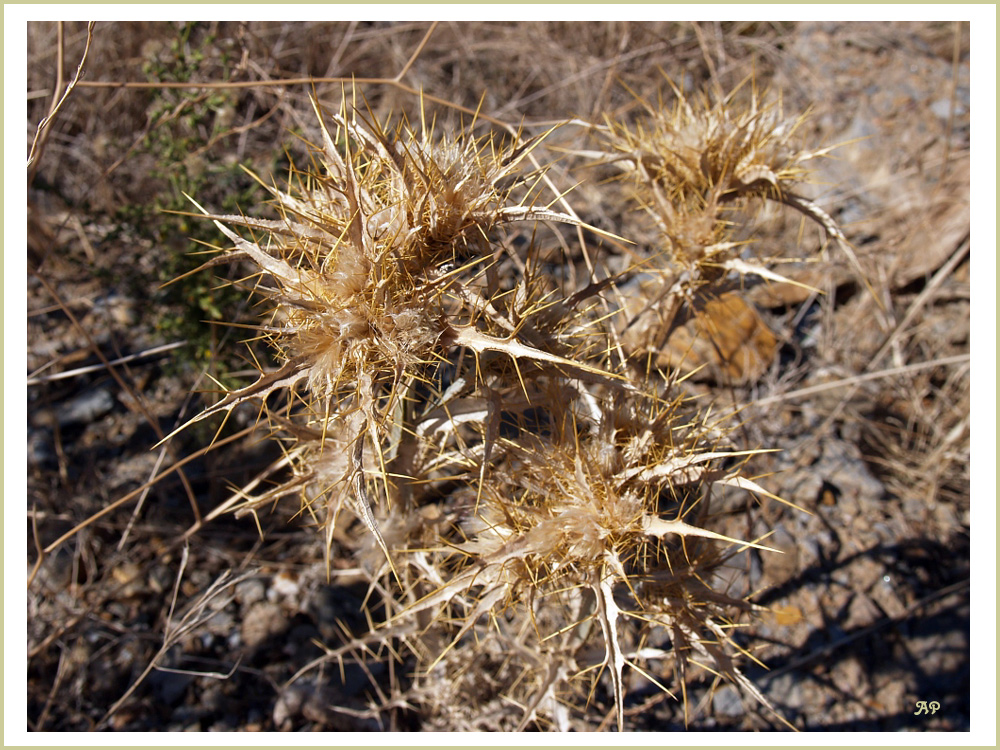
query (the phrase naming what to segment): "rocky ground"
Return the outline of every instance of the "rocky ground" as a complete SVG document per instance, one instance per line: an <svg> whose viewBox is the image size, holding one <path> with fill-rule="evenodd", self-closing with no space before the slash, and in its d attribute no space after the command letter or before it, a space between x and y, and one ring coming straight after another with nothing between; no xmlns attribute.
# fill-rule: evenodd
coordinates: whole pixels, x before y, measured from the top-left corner
<svg viewBox="0 0 1000 750"><path fill-rule="evenodd" d="M739 442L774 449L750 464L759 484L800 509L768 501L742 512L746 494L724 499L735 511L719 531L744 539L764 537L785 554L743 553L731 562L732 587L768 609L736 637L766 668L747 660L744 671L794 727L812 731L967 731L970 727L970 149L970 56L968 23L440 24L419 48L430 24L96 24L85 81L237 81L260 86L212 89L78 87L51 123L28 188L27 442L28 726L29 730L313 730L454 728L408 709L379 714L364 709L384 675L313 664L347 627L361 625L366 586L349 561L338 561L328 583L321 540L291 506L242 520L212 512L280 454L250 411L234 413L214 451L203 452L221 425L206 422L159 443L212 399L212 377L232 383L246 377L244 330L221 326L221 320L253 320L242 295L218 291L211 275L159 286L193 267L190 238L217 243L213 230L161 211L183 209L182 190L220 211L254 211L261 197L239 165L278 175L308 112L307 86L266 86L269 81L307 76L396 77L405 85L373 84L364 89L377 112L414 108L413 89L476 109L499 119L532 129L566 117L629 116L633 91L647 96L663 83L658 67L689 90L732 87L753 73L759 87L781 92L787 111L811 110L805 132L819 147L841 144L818 164L811 195L842 227L866 272L867 286L824 242L823 234L778 210L762 214L756 241L817 259L786 272L824 294L786 284L757 285L720 313L720 334L746 355L727 388L710 376L692 386L725 409L739 408ZM58 60L68 81L87 43L85 24L36 23L29 26L28 144L51 102ZM690 730L758 730L782 726L731 688L696 674L687 689ZM630 730L675 730L686 726L683 706L634 673L626 710ZM575 194L574 208L599 227L617 215L586 185ZM579 729L614 727L605 695ZM688 352L699 331L690 329L670 345ZM936 713L917 716L917 701L937 701ZM718 346L700 352L710 372ZM336 97L341 84L324 84L319 95ZM180 460L181 470L155 478Z"/></svg>

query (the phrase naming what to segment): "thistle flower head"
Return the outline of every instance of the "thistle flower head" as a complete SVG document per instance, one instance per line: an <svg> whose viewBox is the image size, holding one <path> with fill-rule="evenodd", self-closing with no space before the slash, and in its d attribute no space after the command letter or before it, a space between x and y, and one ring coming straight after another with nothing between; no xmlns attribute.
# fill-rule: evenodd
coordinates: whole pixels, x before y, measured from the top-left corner
<svg viewBox="0 0 1000 750"><path fill-rule="evenodd" d="M289 455L297 474L294 487L310 487L329 497L328 528L348 486L353 505L388 555L370 508L372 487L365 470L366 455L375 454L385 493L392 489L386 466L398 442L406 396L419 383L434 380L433 370L445 364L456 347L468 346L478 355L488 351L518 358L575 364L517 341L494 337L499 323L482 280L494 254L489 238L496 225L545 218L579 224L576 218L530 205L530 190L514 201L511 194L524 178L521 163L546 134L502 145L490 136L476 138L470 129L438 138L425 126L419 134L403 120L393 127L379 125L344 102L337 114L329 114L314 100L321 141L311 146L310 168L292 169L288 187L266 186L281 218L274 220L209 215L234 245L212 264L244 257L260 270L256 291L273 305L270 322L263 327L284 363L278 372L262 376L255 384L229 394L200 418L282 389L298 389L302 445ZM352 455L339 478L312 466L327 449L327 435L339 434ZM264 234L267 241L245 240L226 225L241 225ZM507 335L513 325L500 316L500 330ZM317 498L305 495L304 505L314 508Z"/></svg>
<svg viewBox="0 0 1000 750"><path fill-rule="evenodd" d="M282 227L270 227L268 253L281 259L294 273L278 279L284 317L278 337L292 357L301 356L309 363L309 388L317 398L332 397L342 385L356 383L360 373L369 373L377 385L394 382L442 354L439 340L445 329L444 318L454 312L454 298L446 293L464 278L442 270L466 264L473 275L480 273L487 236L494 224L504 219L509 190L498 185L516 170L523 153L495 146L491 138L476 139L467 133L435 141L427 131L419 135L402 123L390 134L380 125L366 123L356 111L349 115L345 104L340 113L327 118L316 103L323 143L313 148L319 168L299 177L298 190L271 189L282 214Z"/></svg>
<svg viewBox="0 0 1000 750"><path fill-rule="evenodd" d="M730 242L732 209L745 207L749 200L778 197L806 175L804 164L826 151L808 151L801 146L798 131L805 117L785 117L780 100L769 102L754 89L745 105L738 103L739 88L714 103L706 97L694 103L671 83L677 100L672 108L642 102L648 116L633 125L609 121L603 135L606 145L627 168L636 201L654 218L665 240L667 257L684 269L714 263L733 257L734 243Z"/></svg>
<svg viewBox="0 0 1000 750"><path fill-rule="evenodd" d="M507 413L508 437L496 446L473 514L459 524L464 540L449 545L466 559L448 580L409 608L412 614L447 606L453 619L463 623L452 647L488 612L496 622L501 612L528 608L534 627L531 649L564 649L560 657L539 660L537 668L545 671L556 659L582 665L591 640L554 639L572 622L597 621L605 646L603 663L611 672L616 702L621 710L624 655L634 645L617 626L625 620L677 629L686 644L714 643L711 659L723 673L732 673L724 631L706 628L706 621L723 623L723 608L738 603L712 591L705 582L725 559L724 546L738 542L702 527L704 490L713 483L732 481L734 474L715 470L714 461L729 454L708 443L712 431L684 414L682 404L620 397L604 404L577 391L575 398L562 390L558 398L539 399ZM525 650L524 634L507 633L502 626L495 637L515 640ZM555 688L537 673L522 684ZM573 671L558 678L567 689ZM530 403L560 404L542 410ZM542 695L523 695L525 701L536 702Z"/></svg>

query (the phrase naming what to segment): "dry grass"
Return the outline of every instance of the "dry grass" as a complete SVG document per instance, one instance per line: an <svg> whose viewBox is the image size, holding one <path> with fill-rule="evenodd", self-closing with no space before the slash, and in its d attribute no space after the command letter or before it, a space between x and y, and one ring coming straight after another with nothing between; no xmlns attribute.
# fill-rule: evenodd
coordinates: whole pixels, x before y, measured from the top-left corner
<svg viewBox="0 0 1000 750"><path fill-rule="evenodd" d="M827 445L859 445L891 502L919 499L929 511L915 532L961 548L969 507L968 274L967 142L960 127L920 151L928 163L877 189L877 175L852 176L864 201L822 196L815 183L826 178L838 111L785 81L789 51L811 29L763 24L97 24L92 41L83 25L29 25L29 125L38 134L29 171L29 330L49 347L30 347L32 431L44 444L29 462L29 728L176 728L169 709L149 706L140 696L172 694L168 668L181 667L183 703L210 693L242 715L230 728L649 729L638 708L677 699L671 726L728 726L711 701L720 684L735 684L748 699L739 728L807 727L747 675L764 644L740 635L765 609L742 567L749 554L780 558L788 527L807 510L825 517L821 496L789 496L769 471L808 464ZM279 627L253 638L247 585L281 571L301 582L300 601L271 600L312 623L308 638ZM168 334L203 337L207 355L166 376L122 355L164 343ZM113 392L122 408L100 412L117 433L103 445L67 405L86 385ZM907 253L923 209L944 217L933 264L919 274ZM200 268L173 266L174 284L150 294L155 268L195 246L212 255ZM217 320L196 335L163 326L164 312ZM206 365L217 384L198 407L180 401ZM886 220L837 226L838 214L875 204ZM264 682L276 686L273 697L247 706L231 692ZM129 300L149 294L157 303L115 313L102 284ZM932 25L898 28L932 48L950 37ZM66 98L64 75L85 56L88 75ZM96 356L114 384L89 371L52 376ZM315 610L324 590L347 601L336 613ZM243 643L229 644L222 619L237 617ZM794 566L768 582L773 592L795 580Z"/></svg>

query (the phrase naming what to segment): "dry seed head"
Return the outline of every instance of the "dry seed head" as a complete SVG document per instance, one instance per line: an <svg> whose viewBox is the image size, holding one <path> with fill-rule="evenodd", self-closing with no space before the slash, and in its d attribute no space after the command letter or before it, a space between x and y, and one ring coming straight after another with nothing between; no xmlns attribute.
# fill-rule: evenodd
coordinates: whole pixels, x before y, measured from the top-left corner
<svg viewBox="0 0 1000 750"><path fill-rule="evenodd" d="M804 118L784 116L780 99L767 104L754 88L746 105L737 103L738 89L713 104L706 97L694 104L675 86L676 102L672 109L643 102L648 114L646 119L633 125L608 121L603 138L620 163L630 164L631 183L637 203L653 217L667 241L668 254L683 268L733 257L730 230L734 209L745 207L749 199L775 197L805 177L804 163L825 152L807 151L798 142L797 132Z"/></svg>
<svg viewBox="0 0 1000 750"><path fill-rule="evenodd" d="M412 607L415 613L450 603L450 618L462 624L458 636L475 627L480 617L491 612L496 623L502 612L530 610L535 632L532 648L548 656L526 669L534 675L523 686L545 684L544 675L553 659L568 664L589 648L587 637L556 657L552 640L568 623L597 618L619 702L625 633L614 624L623 619L680 629L686 641L710 641L709 660L728 675L729 645L705 624L708 619L724 624L724 608L737 603L709 588L713 570L725 560L725 538L692 524L704 516L702 501L706 487L723 476L711 463L725 454L711 450L712 430L680 412L682 404L651 401L640 408L633 393L606 404L569 398L544 400L563 407L539 411L528 398L517 421L508 421L508 436L495 446L474 515L459 523L466 541L450 545L466 555L465 564L451 570L450 579ZM618 598L631 602L628 609L619 608ZM492 637L492 629L477 637Z"/></svg>
<svg viewBox="0 0 1000 750"><path fill-rule="evenodd" d="M255 244L251 257L276 282L276 289L258 289L277 304L269 331L282 356L306 362L309 391L319 403L330 402L355 388L361 373L368 373L377 388L386 388L447 354L441 339L462 303L454 290L481 275L489 253L488 236L495 224L529 218L521 206L507 206L519 166L531 146L497 146L491 137L476 139L467 132L435 141L427 131L419 135L402 123L391 132L343 106L338 114L327 117L317 102L323 145L313 147L314 168L309 173L293 173L294 183L286 191L268 185L282 218L278 223L220 217L268 232L266 245Z"/></svg>
<svg viewBox="0 0 1000 750"><path fill-rule="evenodd" d="M419 135L403 121L392 128L375 123L344 103L337 114L328 115L314 99L321 135L319 145L312 145L309 169L292 168L288 187L267 186L281 219L268 221L236 216L210 216L235 246L211 265L232 258L247 258L259 267L261 279L255 290L273 305L270 322L263 328L285 363L276 374L263 375L256 384L229 394L200 418L277 390L298 388L298 422L310 428L299 433L300 446L288 454L301 486L307 486L304 505L313 511L319 498L308 494L317 491L328 498L327 526L343 502L344 487L381 547L385 546L369 507L378 484L366 464L373 457L385 491L393 484L386 464L391 442L400 440L402 401L418 382L427 382L456 346L469 345L477 352L553 362L560 358L509 339L511 323L499 328L484 314L491 302L483 296L485 271L493 259L489 236L496 225L544 217L579 224L577 219L511 199L522 178L520 164L545 134L519 143L499 144L490 137L475 138L469 129L440 139L424 128ZM338 449L326 437L339 432L352 457L343 472L317 469L328 464L325 452ZM222 222L242 225L264 235L251 241L238 236ZM521 201L530 201L530 191L521 191ZM486 322L487 334L474 326Z"/></svg>

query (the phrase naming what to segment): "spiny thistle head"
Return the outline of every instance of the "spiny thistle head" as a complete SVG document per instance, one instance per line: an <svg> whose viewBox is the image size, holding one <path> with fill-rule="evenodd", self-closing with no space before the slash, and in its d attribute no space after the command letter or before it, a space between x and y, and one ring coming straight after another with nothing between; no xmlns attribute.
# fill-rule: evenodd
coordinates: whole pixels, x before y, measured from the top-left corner
<svg viewBox="0 0 1000 750"><path fill-rule="evenodd" d="M475 139L467 132L435 142L427 131L419 135L402 123L390 134L380 126L367 123L355 112L348 116L346 102L340 113L327 118L317 103L323 145L314 147L314 167L286 191L270 187L282 216L281 222L268 224L267 254L276 260L260 264L277 282L282 318L273 338L290 358L300 357L307 361L309 390L320 400L331 398L366 374L379 384L392 381L443 354L440 339L446 330L445 317L455 314L456 297L448 290L482 272L488 235L495 225L512 217L507 204L513 176L528 149L498 147L491 138ZM466 270L465 277L448 269Z"/></svg>
<svg viewBox="0 0 1000 750"><path fill-rule="evenodd" d="M803 164L827 152L805 150L798 133L805 116L785 117L780 98L769 103L754 89L743 106L738 101L741 86L713 104L706 96L693 103L671 82L677 100L672 108L641 101L648 115L633 125L609 121L603 133L604 143L627 170L636 202L654 219L665 240L666 257L683 269L712 264L734 257L735 243L730 242L733 210L745 208L750 199L778 199L807 174Z"/></svg>
<svg viewBox="0 0 1000 750"><path fill-rule="evenodd" d="M505 405L506 437L495 445L476 504L456 524L460 537L435 550L414 551L423 565L440 555L439 570L451 559L452 576L406 610L411 613L448 611L447 620L462 624L439 660L474 628L477 640L499 639L509 649L549 655L523 667L521 699L532 705L563 690L573 690L574 679L601 665L610 671L617 708L622 712L624 667L642 670L643 656L625 657L637 647L626 621L641 629L665 627L678 645L677 660L696 648L720 672L739 682L742 678L729 659L724 608L743 604L711 589L712 572L725 561L724 545L740 543L699 525L707 515L706 488L713 484L741 486L737 472L717 471L713 462L735 453L717 450L713 431L679 401L668 403L621 394L609 400L595 400L579 385L547 383L544 379L532 382L548 394ZM503 625L504 613L522 612L534 627L511 632ZM566 667L563 675L544 677L556 660ZM594 664L593 644L599 635L604 655ZM486 614L496 629L479 625ZM596 622L583 637L581 623ZM484 442L488 440L489 424L482 424Z"/></svg>
<svg viewBox="0 0 1000 750"><path fill-rule="evenodd" d="M299 444L289 457L298 474L294 482L274 492L306 485L329 497L328 532L346 494L384 549L371 509L365 469L366 444L376 457L386 493L391 491L385 463L392 459L392 440L398 441L404 396L442 365L456 347L467 346L478 355L488 351L512 357L576 364L493 333L508 333L514 326L492 307L491 300L500 290L484 281L493 258L490 234L497 225L543 218L580 224L576 218L531 205L530 189L514 201L511 194L525 177L519 171L523 161L546 134L508 145L473 136L470 129L437 139L425 127L419 135L403 122L391 129L371 122L344 102L338 114L328 115L314 99L322 143L312 146L311 169L293 172L287 189L266 185L281 217L277 220L209 215L234 245L209 265L244 257L260 268L256 291L274 305L270 322L263 327L285 364L275 373L262 376L255 384L231 393L198 418L229 409L246 400L301 386ZM319 456L348 445L350 457L342 476L315 467L332 465ZM225 226L233 223L264 233L266 241L249 241ZM304 506L314 508L316 498L306 495Z"/></svg>

